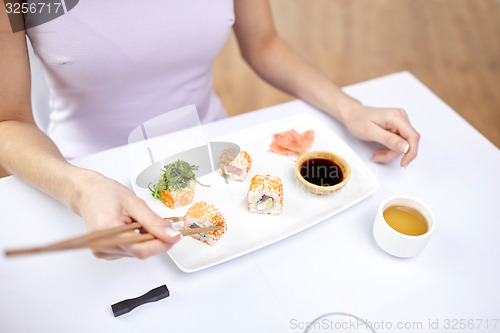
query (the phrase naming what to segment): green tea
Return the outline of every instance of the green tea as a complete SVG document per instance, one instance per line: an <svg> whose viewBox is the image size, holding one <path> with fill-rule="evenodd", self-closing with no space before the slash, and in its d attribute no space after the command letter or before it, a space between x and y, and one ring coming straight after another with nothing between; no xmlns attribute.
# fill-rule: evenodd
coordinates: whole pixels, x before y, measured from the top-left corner
<svg viewBox="0 0 500 333"><path fill-rule="evenodd" d="M394 205L385 209L383 213L384 218L387 223L395 230L403 234L412 236L416 236L424 234L428 231L428 225L427 221L423 215L416 209L407 206L401 205Z"/></svg>

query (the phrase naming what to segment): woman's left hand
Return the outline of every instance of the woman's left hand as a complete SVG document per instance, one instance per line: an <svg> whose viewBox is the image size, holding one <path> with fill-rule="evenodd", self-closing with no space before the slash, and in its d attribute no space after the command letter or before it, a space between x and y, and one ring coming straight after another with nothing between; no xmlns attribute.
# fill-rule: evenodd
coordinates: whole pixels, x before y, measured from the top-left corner
<svg viewBox="0 0 500 333"><path fill-rule="evenodd" d="M412 126L405 111L398 108L379 108L367 107L360 104L350 111L347 118L344 123L351 133L361 139L367 141L374 141L382 144L388 149L379 149L375 151L372 157L372 161L382 163L386 163L391 161L404 154L400 164L404 169L417 155L420 136Z"/></svg>
<svg viewBox="0 0 500 333"><path fill-rule="evenodd" d="M384 145L389 149L378 149L372 156L372 161L385 163L393 160L402 154L401 166L405 167L416 157L418 149L419 135L411 126L405 111L401 109L377 108L365 107L357 100L348 96L335 84L327 77L316 70L304 61L283 42L278 36L272 20L271 7L268 0L239 0L234 2L236 19L234 29L242 56L259 76L272 85L307 102L318 109L324 111L345 124L352 134L364 140L378 142Z"/></svg>

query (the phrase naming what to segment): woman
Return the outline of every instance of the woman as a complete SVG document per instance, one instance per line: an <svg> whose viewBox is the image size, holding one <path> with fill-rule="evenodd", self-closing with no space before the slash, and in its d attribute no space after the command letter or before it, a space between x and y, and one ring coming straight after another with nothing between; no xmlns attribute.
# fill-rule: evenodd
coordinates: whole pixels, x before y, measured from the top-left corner
<svg viewBox="0 0 500 333"><path fill-rule="evenodd" d="M93 171L77 168L65 160L74 157L125 143L131 129L158 114L189 104L196 104L203 122L219 119L225 114L221 104L211 89L211 63L223 46L231 28L235 31L242 55L249 64L264 80L326 112L344 124L351 133L364 140L378 142L388 147L374 152L372 161L386 163L403 154L400 165L405 168L417 155L419 136L410 124L405 112L400 109L379 109L367 107L342 92L337 86L298 57L276 34L268 0L221 0L149 1L147 8L139 2L111 0L101 1L82 1L68 13L54 20L26 31L43 63L49 80L53 112L49 132L50 138L38 129L33 120L30 101L30 70L24 33L11 33L8 18L3 7L0 16L0 102L0 164L17 177L54 197L84 219L88 232L137 221L158 239L148 242L93 251L96 257L110 259L130 256L145 258L168 250L181 236L126 187Z"/></svg>

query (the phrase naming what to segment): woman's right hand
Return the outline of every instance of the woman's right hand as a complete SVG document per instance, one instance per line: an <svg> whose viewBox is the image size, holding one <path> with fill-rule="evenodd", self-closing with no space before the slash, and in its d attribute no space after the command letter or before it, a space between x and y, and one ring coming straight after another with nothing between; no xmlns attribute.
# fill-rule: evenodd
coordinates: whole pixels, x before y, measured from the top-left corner
<svg viewBox="0 0 500 333"><path fill-rule="evenodd" d="M110 259L117 259L123 257L136 257L142 259L167 251L182 237L179 232L171 228L171 221L163 219L153 212L142 199L138 198L131 190L117 182L92 171L85 170L79 182L81 185L73 210L83 218L88 232L102 230L138 221L148 233L154 235L156 239L140 243L97 249L93 250L94 255L99 258Z"/></svg>

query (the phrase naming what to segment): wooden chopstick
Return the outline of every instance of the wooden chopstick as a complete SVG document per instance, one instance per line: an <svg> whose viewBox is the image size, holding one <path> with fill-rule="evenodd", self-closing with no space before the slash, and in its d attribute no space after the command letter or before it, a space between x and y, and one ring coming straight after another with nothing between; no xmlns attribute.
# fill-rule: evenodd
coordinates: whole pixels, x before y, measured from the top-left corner
<svg viewBox="0 0 500 333"><path fill-rule="evenodd" d="M43 246L22 249L10 250L5 250L5 255L8 256L45 252L85 248L92 248L109 247L137 243L155 239L154 235L147 233L138 234L131 236L108 237L111 236L134 230L141 229L142 225L137 222L128 224L94 232L59 242ZM191 235L201 233L214 231L223 227L224 226L210 226L212 227L200 228L192 228L177 230L183 235ZM182 218L168 218L168 219L180 221Z"/></svg>
<svg viewBox="0 0 500 333"><path fill-rule="evenodd" d="M78 244L87 242L89 243L94 240L112 235L117 234L124 232L142 228L140 224L136 222L128 224L122 226L111 228L98 231L66 240L42 247L43 248L50 248L55 250L60 248L63 249L70 247L71 248L77 248ZM169 217L167 218L163 218L176 222L183 221L183 217Z"/></svg>
<svg viewBox="0 0 500 333"><path fill-rule="evenodd" d="M137 229L141 229L142 227L139 223L135 222L121 226L98 231L88 234L80 236L63 241L54 243L50 245L45 246L42 248L50 248L55 250L60 248L62 249L70 247L73 248L77 248L78 244L82 243L89 243L94 240L105 237L120 233ZM168 218L163 218L176 222L183 221L183 217L170 217Z"/></svg>
<svg viewBox="0 0 500 333"><path fill-rule="evenodd" d="M46 246L40 247L41 248L51 249L55 250L60 249L73 248L81 244L88 243L106 237L124 232L142 228L140 224L136 222L116 227L102 230L94 232L84 235L51 244Z"/></svg>
<svg viewBox="0 0 500 333"><path fill-rule="evenodd" d="M100 239L87 243L81 245L83 246L71 247L74 248L89 248L110 247L119 245L123 245L137 243L155 239L154 235L147 233L142 234L138 234L133 236L121 237L117 237ZM214 231L224 227L222 226L210 226L212 227L197 228L193 228L177 230L184 236Z"/></svg>

